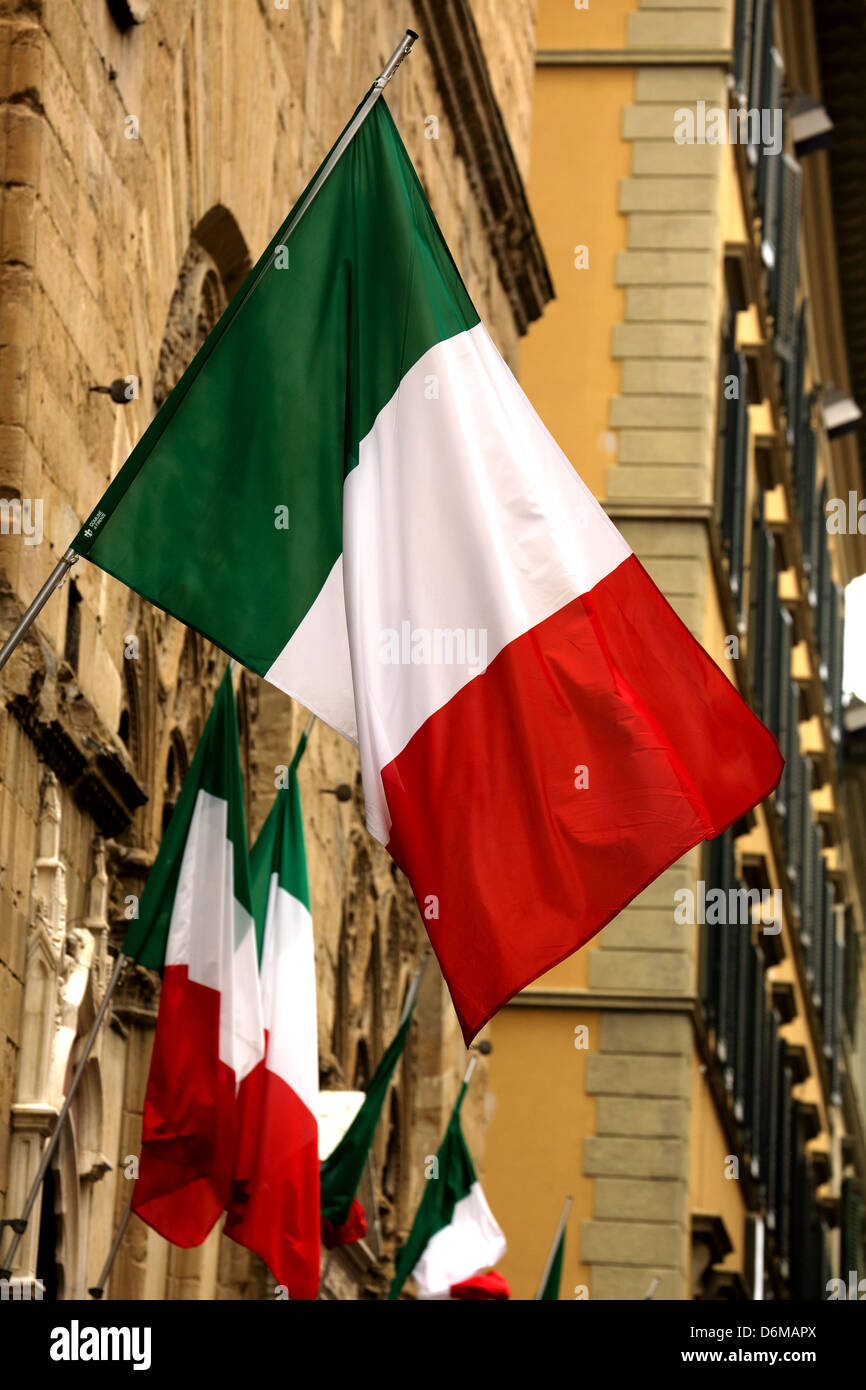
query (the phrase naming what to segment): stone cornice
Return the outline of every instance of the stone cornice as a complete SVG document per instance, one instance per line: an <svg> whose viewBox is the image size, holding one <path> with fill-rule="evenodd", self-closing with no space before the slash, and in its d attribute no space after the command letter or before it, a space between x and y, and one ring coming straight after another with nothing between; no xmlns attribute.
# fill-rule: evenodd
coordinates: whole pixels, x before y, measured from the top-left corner
<svg viewBox="0 0 866 1390"><path fill-rule="evenodd" d="M445 114L454 133L458 153L463 160L519 334L523 334L553 296L553 287L525 189L491 83L479 36L467 0L416 0L415 7L424 44L430 55Z"/></svg>

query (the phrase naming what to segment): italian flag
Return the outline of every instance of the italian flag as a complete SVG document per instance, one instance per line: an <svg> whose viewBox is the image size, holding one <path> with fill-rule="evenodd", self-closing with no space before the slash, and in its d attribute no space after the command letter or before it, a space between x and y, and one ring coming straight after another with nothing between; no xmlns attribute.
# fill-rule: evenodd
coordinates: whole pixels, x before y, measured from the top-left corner
<svg viewBox="0 0 866 1390"><path fill-rule="evenodd" d="M360 1240L366 1233L366 1222L364 1210L356 1197L395 1069L404 1051L411 1025L415 1002L414 997L404 1018L374 1073L360 1109L343 1137L321 1165L320 1175L322 1229L323 1242L328 1249Z"/></svg>
<svg viewBox="0 0 866 1390"><path fill-rule="evenodd" d="M491 1211L477 1177L460 1125L460 1111L468 1084L464 1080L431 1173L427 1177L425 1191L407 1241L398 1254L394 1278L388 1296L391 1301L397 1298L407 1278L413 1277L419 1299L458 1300L479 1296L469 1282L505 1255L505 1238ZM497 1280L498 1290L488 1288L486 1297L507 1297L507 1285Z"/></svg>
<svg viewBox="0 0 866 1390"><path fill-rule="evenodd" d="M75 550L208 637L359 745L369 832L386 845L411 882L468 1042L508 998L583 944L684 851L723 830L774 789L783 765L776 742L684 626L543 425L481 324L383 99L378 100L300 223L283 225L73 543Z"/></svg>
<svg viewBox="0 0 866 1390"><path fill-rule="evenodd" d="M316 1299L319 1285L319 1181L317 1107L318 1089L318 1055L315 954L297 769L307 741L303 736L288 771L286 786L280 789L251 853L252 899L261 958L261 986L266 1042L265 1059L244 1083L240 1102L239 1141L225 1234L260 1255L293 1299Z"/></svg>
<svg viewBox="0 0 866 1390"><path fill-rule="evenodd" d="M139 1175L133 1192L132 1209L157 1232L180 1247L200 1245L222 1213L229 1198L238 1125L238 1089L264 1056L264 1036L242 791L236 711L230 671L224 676L141 899L139 916L125 937L123 951L144 966L163 973L159 1009L144 1105Z"/></svg>

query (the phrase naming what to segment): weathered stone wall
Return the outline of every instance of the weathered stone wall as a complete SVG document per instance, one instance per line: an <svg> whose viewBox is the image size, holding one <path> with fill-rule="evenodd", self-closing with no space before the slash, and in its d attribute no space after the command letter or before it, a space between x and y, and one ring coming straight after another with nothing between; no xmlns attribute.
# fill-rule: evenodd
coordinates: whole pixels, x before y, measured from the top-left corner
<svg viewBox="0 0 866 1390"><path fill-rule="evenodd" d="M329 147L413 15L394 0L292 0L286 9L267 0L137 0L144 22L120 31L121 0L0 0L0 497L41 501L43 540L0 534L0 621L4 633L37 590ZM125 898L141 892L165 819L199 735L225 658L82 561L3 674L0 738L0 1210L8 1192L10 1112L15 1106L34 861L46 767L58 777L67 921L84 920L97 831L107 840L108 916L115 945L122 939ZM322 1086L363 1084L395 1025L425 935L407 885L363 828L359 767L352 747L317 725L300 771L316 932ZM99 1060L102 1102L96 1121L111 1169L80 1202L69 1162L56 1175L62 1294L80 1294L95 1278L130 1191L122 1167L136 1151L156 1001L154 980L132 971L120 992ZM424 1155L435 1150L465 1062L456 1023L435 964L427 972L412 1043L376 1144L386 1249L407 1226L421 1191ZM446 118L430 140L424 118L443 109L423 40L390 87L388 100L468 287L506 358L515 365L518 327L491 253L490 234ZM248 1297L270 1292L263 1268L215 1234L199 1251L173 1251L133 1220L116 1266L113 1296ZM534 0L510 0L506 8L479 3L476 20L492 84L521 171L528 161ZM307 715L278 692L244 673L239 692L252 835L268 811L277 766L288 762ZM470 1145L481 1160L485 1125L483 1064L465 1114ZM89 388L135 376L138 394L123 407ZM349 1291L375 1279L362 1262L342 1274ZM345 804L329 793L343 782L353 790Z"/></svg>

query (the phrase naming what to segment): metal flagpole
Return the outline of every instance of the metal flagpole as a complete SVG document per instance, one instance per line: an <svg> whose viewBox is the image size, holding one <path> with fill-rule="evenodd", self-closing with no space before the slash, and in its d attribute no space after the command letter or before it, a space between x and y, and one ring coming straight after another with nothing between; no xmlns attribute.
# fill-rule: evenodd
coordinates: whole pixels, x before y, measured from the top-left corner
<svg viewBox="0 0 866 1390"><path fill-rule="evenodd" d="M409 989L401 1016L399 1026L402 1027L417 998L426 968L432 951L428 948L422 957L415 976Z"/></svg>
<svg viewBox="0 0 866 1390"><path fill-rule="evenodd" d="M418 36L416 32L407 29L364 101L334 148L313 184L305 201L290 220L286 230L287 237L294 231L354 136L369 114L399 66L410 51ZM258 281L258 277L250 288L250 292ZM262 267L262 273L268 267Z"/></svg>
<svg viewBox="0 0 866 1390"><path fill-rule="evenodd" d="M119 1223L105 1263L96 1286L89 1288L88 1292L93 1299L101 1299L117 1253L130 1218L132 1210L130 1201L127 1205L124 1214Z"/></svg>
<svg viewBox="0 0 866 1390"><path fill-rule="evenodd" d="M288 237L298 225L354 136L382 94L384 89L418 38L417 32L407 30L316 178L303 203L290 218L284 235ZM80 556L70 547L26 610L0 650L0 671L4 667L48 599ZM245 291L245 297L249 296L271 264L269 259L262 266L258 274Z"/></svg>
<svg viewBox="0 0 866 1390"><path fill-rule="evenodd" d="M541 1300L555 1259L558 1246L562 1236L573 1201L573 1196L567 1196L565 1200L561 1215L540 1282L534 1301Z"/></svg>
<svg viewBox="0 0 866 1390"><path fill-rule="evenodd" d="M73 549L69 548L54 569L35 597L27 608L0 650L0 671L4 667L11 655L38 615L50 596L61 583L79 557Z"/></svg>
<svg viewBox="0 0 866 1390"><path fill-rule="evenodd" d="M13 1262L28 1224L31 1213L49 1166L58 1146L65 1121L98 1032L104 1018L111 997L119 979L126 957L119 952L115 965L59 1113L50 1139L43 1153L41 1161L20 1217L5 1219L2 1224L12 1226L13 1239L5 1260L4 1268L0 1268L0 1278L8 1280L12 1277Z"/></svg>

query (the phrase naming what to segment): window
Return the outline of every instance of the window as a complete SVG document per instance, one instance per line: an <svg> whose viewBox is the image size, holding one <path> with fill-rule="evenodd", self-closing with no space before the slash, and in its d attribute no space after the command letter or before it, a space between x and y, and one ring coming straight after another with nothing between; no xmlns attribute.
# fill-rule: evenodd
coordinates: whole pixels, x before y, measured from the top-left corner
<svg viewBox="0 0 866 1390"><path fill-rule="evenodd" d="M78 671L81 629L81 596L77 584L70 580L68 584L67 617L64 651L65 659L74 671Z"/></svg>
<svg viewBox="0 0 866 1390"><path fill-rule="evenodd" d="M719 455L719 504L723 550L727 557L729 583L738 614L742 615L743 595L744 547L746 512L746 489L749 445L749 405L747 391L747 364L743 352L729 349L725 358L725 372L723 422Z"/></svg>

